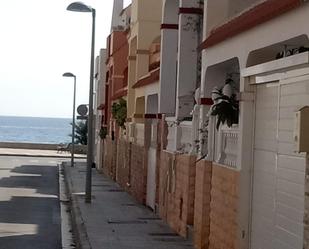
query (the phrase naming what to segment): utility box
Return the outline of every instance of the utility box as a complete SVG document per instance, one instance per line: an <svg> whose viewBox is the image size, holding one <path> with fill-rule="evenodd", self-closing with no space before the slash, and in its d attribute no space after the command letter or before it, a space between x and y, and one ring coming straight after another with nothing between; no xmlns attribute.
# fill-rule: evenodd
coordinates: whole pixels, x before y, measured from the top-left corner
<svg viewBox="0 0 309 249"><path fill-rule="evenodd" d="M294 137L295 151L300 153L301 152L309 152L309 106L305 106L295 113L295 120L294 133Z"/></svg>

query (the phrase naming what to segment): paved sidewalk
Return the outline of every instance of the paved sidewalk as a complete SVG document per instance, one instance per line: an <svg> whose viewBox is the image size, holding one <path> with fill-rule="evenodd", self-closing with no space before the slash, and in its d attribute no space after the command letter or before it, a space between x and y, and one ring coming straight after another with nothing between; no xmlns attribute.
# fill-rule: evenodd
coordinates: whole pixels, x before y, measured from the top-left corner
<svg viewBox="0 0 309 249"><path fill-rule="evenodd" d="M70 158L71 156L71 154L67 152L58 152L55 150L42 150L24 149L20 149L4 148L0 148L0 155L3 156L16 156L35 157L43 157L62 158ZM77 158L85 158L86 156L87 155L74 154L74 157Z"/></svg>
<svg viewBox="0 0 309 249"><path fill-rule="evenodd" d="M92 191L93 197L91 205L84 202L85 172L86 168L85 163L80 163L75 167L65 166L65 173L72 202L72 209L75 222L75 226L78 230L77 236L83 249L179 249L193 249L192 243L175 234L170 228L151 211L147 207L140 205L128 194L120 189L118 185L106 177L100 174L94 168L92 176Z"/></svg>

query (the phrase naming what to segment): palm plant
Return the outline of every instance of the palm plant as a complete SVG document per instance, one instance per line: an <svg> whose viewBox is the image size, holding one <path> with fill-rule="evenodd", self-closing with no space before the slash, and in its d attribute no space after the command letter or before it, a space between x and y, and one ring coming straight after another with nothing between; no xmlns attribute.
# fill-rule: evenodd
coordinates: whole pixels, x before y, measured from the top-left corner
<svg viewBox="0 0 309 249"><path fill-rule="evenodd" d="M87 121L80 121L76 123L75 128L75 144L87 145L88 128L88 124ZM69 135L72 136L72 134ZM72 126L72 123L71 124Z"/></svg>
<svg viewBox="0 0 309 249"><path fill-rule="evenodd" d="M239 102L237 99L232 87L233 80L229 79L228 78L224 87L220 89L216 88L212 91L212 96L214 103L209 113L213 116L217 116L217 121L216 126L217 130L219 129L220 125L221 124L225 124L225 122L229 128L233 125L231 124L237 124L238 122L239 108Z"/></svg>
<svg viewBox="0 0 309 249"><path fill-rule="evenodd" d="M127 115L127 105L126 100L125 100L121 98L118 102L113 103L112 108L112 114L114 118L115 119L118 126L124 129L125 129L125 123Z"/></svg>

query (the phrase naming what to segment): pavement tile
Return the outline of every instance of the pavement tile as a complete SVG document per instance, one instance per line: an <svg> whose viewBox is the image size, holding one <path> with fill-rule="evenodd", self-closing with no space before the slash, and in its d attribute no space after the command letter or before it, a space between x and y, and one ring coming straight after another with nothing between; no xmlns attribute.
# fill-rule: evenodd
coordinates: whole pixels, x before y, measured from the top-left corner
<svg viewBox="0 0 309 249"><path fill-rule="evenodd" d="M85 235L79 237L83 240L87 239L89 242L80 241L80 245L89 245L93 249L149 249L194 249L192 242L174 234L172 230L150 210L146 207L137 203L130 195L125 192L109 191L112 190L119 190L120 188L117 184L103 175L98 173L94 168L92 174L92 194L94 197L91 204L86 204L83 197L72 198L73 206L79 210L73 212L79 214L78 220L83 220L84 230ZM66 177L70 193L84 193L85 185L85 173L86 163L73 167L65 166ZM169 234L169 237L163 234Z"/></svg>

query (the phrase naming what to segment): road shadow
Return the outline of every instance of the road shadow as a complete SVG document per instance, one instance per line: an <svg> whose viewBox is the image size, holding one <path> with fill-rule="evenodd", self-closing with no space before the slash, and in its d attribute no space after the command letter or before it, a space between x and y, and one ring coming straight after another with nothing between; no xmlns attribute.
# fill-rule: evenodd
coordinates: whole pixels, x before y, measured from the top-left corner
<svg viewBox="0 0 309 249"><path fill-rule="evenodd" d="M22 175L15 176L11 176L0 179L0 187L11 188L16 188L35 189L37 193L52 195L58 195L58 168L54 166L32 165L23 165L14 168L9 172L14 173L20 174ZM33 174L30 176L26 175L28 174Z"/></svg>
<svg viewBox="0 0 309 249"><path fill-rule="evenodd" d="M22 165L11 170L10 173L18 173L22 175L10 176L0 179L0 189L5 190L11 198L0 202L0 249L61 249L61 229L60 206L58 196L59 191L58 178L58 168L54 166L30 165ZM34 174L35 176L23 175L22 174Z"/></svg>

